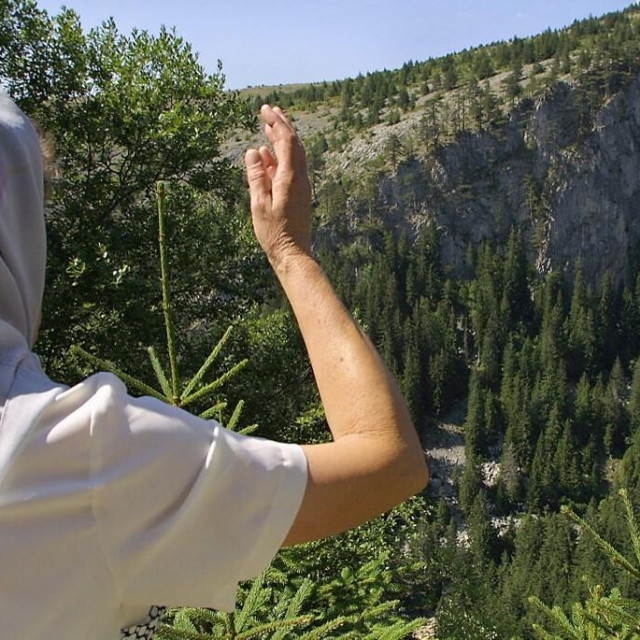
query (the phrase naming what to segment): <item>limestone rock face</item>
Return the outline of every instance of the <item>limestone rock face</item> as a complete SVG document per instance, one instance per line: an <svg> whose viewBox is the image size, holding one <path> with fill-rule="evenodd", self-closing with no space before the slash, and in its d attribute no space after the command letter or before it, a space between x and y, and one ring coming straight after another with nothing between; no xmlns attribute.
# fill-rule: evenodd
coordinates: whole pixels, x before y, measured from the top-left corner
<svg viewBox="0 0 640 640"><path fill-rule="evenodd" d="M488 132L461 134L455 142L439 149L435 155L401 162L394 174L384 178L379 186L383 207L393 221L415 231L424 223L436 223L442 232L442 249L444 262L453 272L464 273L466 248L487 239L503 243L513 225L523 231L531 257L540 271L570 269L578 257L582 258L586 279L596 285L607 269L616 283L626 280L640 237L640 75L624 90L612 97L601 109L589 129L580 126L580 104L574 88L562 82L539 102L525 101L518 107L507 124Z"/></svg>

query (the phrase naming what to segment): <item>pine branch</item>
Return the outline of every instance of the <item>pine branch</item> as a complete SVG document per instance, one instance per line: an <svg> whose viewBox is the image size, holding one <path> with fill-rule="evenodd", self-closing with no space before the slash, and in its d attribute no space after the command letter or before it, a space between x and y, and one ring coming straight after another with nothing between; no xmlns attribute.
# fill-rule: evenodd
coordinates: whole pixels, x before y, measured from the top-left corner
<svg viewBox="0 0 640 640"><path fill-rule="evenodd" d="M170 363L172 396L176 399L174 404L178 404L177 399L179 396L179 377L177 353L177 343L175 337L175 330L173 318L173 313L170 295L169 277L166 240L165 217L165 184L160 181L157 185L157 195L159 230L159 240L161 275L161 280L163 300L163 307L167 337L168 350Z"/></svg>
<svg viewBox="0 0 640 640"><path fill-rule="evenodd" d="M584 615L585 621L591 624L591 628L589 630L588 628L589 636L595 639L599 637L599 633L601 632L610 637L615 637L616 629L593 614L585 612Z"/></svg>
<svg viewBox="0 0 640 640"><path fill-rule="evenodd" d="M391 627L383 631L380 635L376 635L377 640L401 640L414 631L426 623L426 619L420 618L411 621L407 623L402 622L398 622Z"/></svg>
<svg viewBox="0 0 640 640"><path fill-rule="evenodd" d="M552 635L545 630L538 624L533 624L534 631L538 636L542 640L562 640L557 636Z"/></svg>
<svg viewBox="0 0 640 640"><path fill-rule="evenodd" d="M198 633L198 630L193 622L190 617L188 610L180 610L176 613L173 624L174 628L184 632L189 632Z"/></svg>
<svg viewBox="0 0 640 640"><path fill-rule="evenodd" d="M232 431L237 431L237 425L239 421L242 411L244 407L244 400L240 400L237 404L231 417L226 426L226 428Z"/></svg>
<svg viewBox="0 0 640 640"><path fill-rule="evenodd" d="M627 612L611 600L606 599L602 602L594 603L594 607L599 613L612 620L619 625L626 625L637 632L640 631L640 620L638 619L637 612L635 614Z"/></svg>
<svg viewBox="0 0 640 640"><path fill-rule="evenodd" d="M225 625L228 639L231 640L236 637L235 626L235 614L236 613L232 612L224 615Z"/></svg>
<svg viewBox="0 0 640 640"><path fill-rule="evenodd" d="M158 628L159 634L159 640L214 640L213 636L208 635L204 635L201 633L183 629L179 629L168 625L166 623L162 623Z"/></svg>
<svg viewBox="0 0 640 640"><path fill-rule="evenodd" d="M303 634L298 640L325 640L328 636L328 634L349 622L349 619L342 617L337 618L327 622L317 628Z"/></svg>
<svg viewBox="0 0 640 640"><path fill-rule="evenodd" d="M184 407L185 406L208 395L214 391L243 369L247 365L249 361L245 359L235 365L216 380L200 389L196 392L187 397L180 398L180 406Z"/></svg>
<svg viewBox="0 0 640 640"><path fill-rule="evenodd" d="M366 620L380 616L380 615L394 610L398 606L399 602L397 601L392 601L384 602L368 609L364 611L361 615L361 620Z"/></svg>
<svg viewBox="0 0 640 640"><path fill-rule="evenodd" d="M313 583L310 579L305 578L290 601L284 616L284 619L290 619L299 616L302 607L313 591ZM285 640L285 629L281 629L273 636L271 640Z"/></svg>
<svg viewBox="0 0 640 640"><path fill-rule="evenodd" d="M228 340L231 334L233 326L230 326L211 352L197 373L192 378L187 385L182 394L183 397L187 397L195 388L201 384L204 377L219 354L221 350Z"/></svg>
<svg viewBox="0 0 640 640"><path fill-rule="evenodd" d="M579 638L574 627L562 610L558 606L551 608L544 604L540 599L535 596L530 596L528 601L542 611L554 624L569 634L569 637L575 638ZM548 637L543 635L542 637Z"/></svg>
<svg viewBox="0 0 640 640"><path fill-rule="evenodd" d="M119 378L130 388L135 388L145 394L156 398L166 403L167 398L159 392L142 381L127 374L118 368L115 364L108 360L97 357L93 355L77 345L73 345L70 350L72 355L75 357L84 359L99 369L105 370L115 375Z"/></svg>
<svg viewBox="0 0 640 640"><path fill-rule="evenodd" d="M626 518L633 548L639 565L640 567L640 535L632 504L631 503L626 489L620 489L619 492L624 504L626 512Z"/></svg>
<svg viewBox="0 0 640 640"><path fill-rule="evenodd" d="M247 621L255 612L266 599L264 595L265 590L264 583L266 576L267 570L254 580L245 600L241 610L237 615L235 621L235 628L238 632L243 630Z"/></svg>
<svg viewBox="0 0 640 640"><path fill-rule="evenodd" d="M263 634L266 634L284 628L288 629L297 626L307 625L313 622L313 616L307 615L288 620L277 621L264 624L242 633L236 635L235 640L247 640L258 637Z"/></svg>
<svg viewBox="0 0 640 640"><path fill-rule="evenodd" d="M239 434L247 436L252 434L256 432L259 427L258 423L254 423L238 431Z"/></svg>
<svg viewBox="0 0 640 640"><path fill-rule="evenodd" d="M218 403L206 410L201 413L199 417L206 419L210 419L214 418L223 410L227 407L227 402L222 401Z"/></svg>
<svg viewBox="0 0 640 640"><path fill-rule="evenodd" d="M173 394L168 379L153 347L148 347L148 352L150 360L158 381L168 401L170 401Z"/></svg>

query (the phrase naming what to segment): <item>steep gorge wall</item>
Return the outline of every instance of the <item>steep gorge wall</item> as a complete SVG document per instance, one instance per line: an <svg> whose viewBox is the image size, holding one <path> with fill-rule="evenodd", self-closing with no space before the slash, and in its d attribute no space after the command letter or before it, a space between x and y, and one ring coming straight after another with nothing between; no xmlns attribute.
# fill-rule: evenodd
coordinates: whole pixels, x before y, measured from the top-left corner
<svg viewBox="0 0 640 640"><path fill-rule="evenodd" d="M393 175L385 177L380 186L383 210L398 224L410 226L414 231L427 221L434 221L442 231L442 249L445 263L456 272L463 271L467 247L488 239L502 243L513 225L523 231L533 260L540 271L570 268L578 257L582 257L586 279L596 284L607 269L616 283L625 280L640 239L640 75L623 91L612 97L600 110L588 132L579 127L577 96L572 86L562 83L536 103L528 101L515 110L508 124L488 132L461 134L456 142L441 148L429 157L404 161Z"/></svg>

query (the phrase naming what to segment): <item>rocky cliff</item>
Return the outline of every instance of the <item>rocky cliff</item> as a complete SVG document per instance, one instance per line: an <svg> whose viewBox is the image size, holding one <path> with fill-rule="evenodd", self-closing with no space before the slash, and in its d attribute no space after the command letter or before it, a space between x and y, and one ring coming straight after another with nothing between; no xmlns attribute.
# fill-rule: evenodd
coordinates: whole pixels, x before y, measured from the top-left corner
<svg viewBox="0 0 640 640"><path fill-rule="evenodd" d="M505 125L480 133L462 132L455 141L426 156L407 159L381 181L380 188L383 210L396 222L414 230L427 221L434 221L442 231L442 247L445 263L458 272L463 269L467 246L487 239L503 242L512 225L524 231L531 256L540 271L570 268L578 257L582 258L586 278L595 285L608 269L615 283L626 279L640 236L640 75L625 89L609 99L586 127L579 120L579 106L576 91L570 84L561 83L536 101L528 99L516 108Z"/></svg>

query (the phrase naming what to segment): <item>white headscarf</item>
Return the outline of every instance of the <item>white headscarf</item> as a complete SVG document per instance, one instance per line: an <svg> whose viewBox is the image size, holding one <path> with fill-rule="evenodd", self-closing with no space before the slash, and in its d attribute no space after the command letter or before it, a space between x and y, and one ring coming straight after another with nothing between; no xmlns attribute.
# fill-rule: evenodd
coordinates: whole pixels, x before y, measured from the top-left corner
<svg viewBox="0 0 640 640"><path fill-rule="evenodd" d="M45 229L43 211L43 173L42 154L38 136L31 123L4 91L0 91L0 363L2 370L0 377L0 399L6 399L12 376L11 371L29 352L35 339L43 294L45 272L46 250Z"/></svg>
<svg viewBox="0 0 640 640"><path fill-rule="evenodd" d="M0 483L8 460L20 446L26 432L37 416L61 387L53 384L42 372L38 359L31 351L38 327L45 279L46 243L43 204L43 161L39 138L31 122L4 91L0 88L0 413Z"/></svg>

